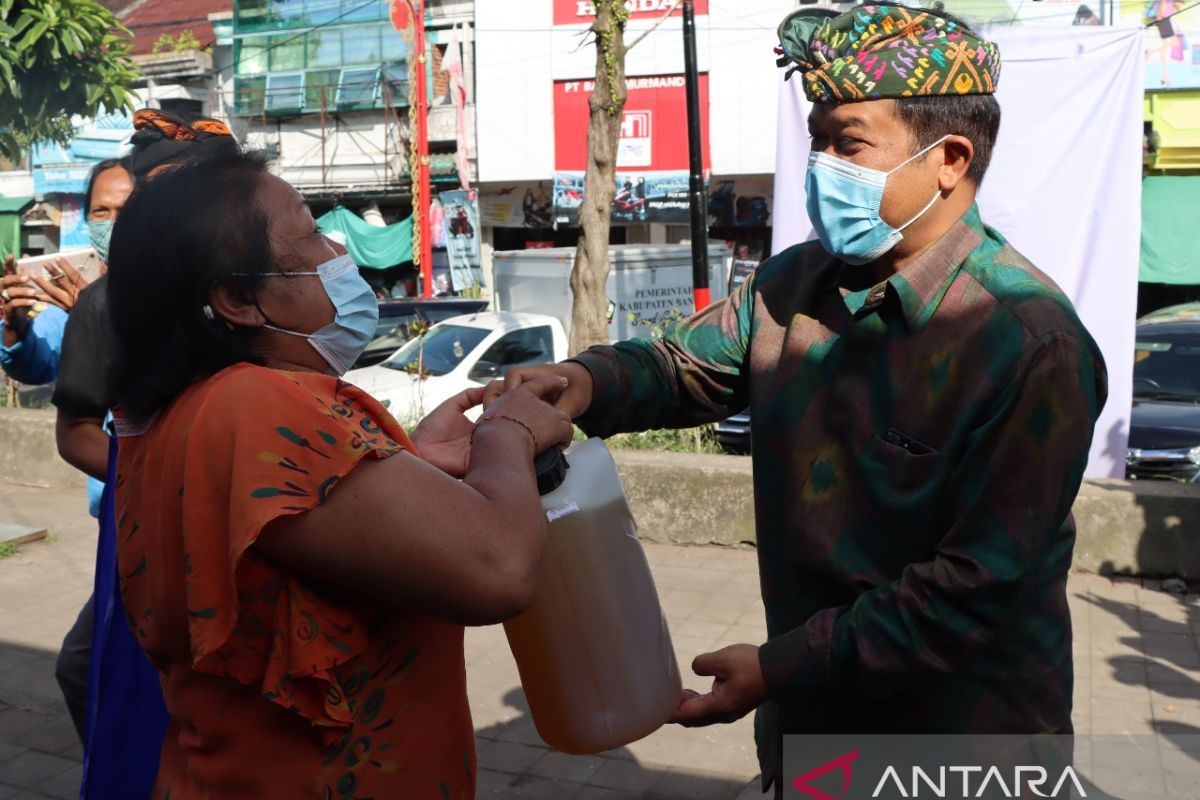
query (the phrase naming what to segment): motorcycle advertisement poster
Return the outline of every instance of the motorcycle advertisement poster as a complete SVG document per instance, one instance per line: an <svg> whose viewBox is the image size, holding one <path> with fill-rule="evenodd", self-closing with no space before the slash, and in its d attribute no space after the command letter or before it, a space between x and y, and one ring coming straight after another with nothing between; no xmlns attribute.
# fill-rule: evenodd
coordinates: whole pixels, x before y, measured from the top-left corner
<svg viewBox="0 0 1200 800"><path fill-rule="evenodd" d="M443 224L445 244L453 289L460 292L468 288L481 286L483 282L476 197L474 191L455 190L440 192L439 197L443 210Z"/></svg>
<svg viewBox="0 0 1200 800"><path fill-rule="evenodd" d="M689 177L687 172L649 172L645 173L619 173L616 177L616 192L612 206L612 222L617 223L662 223L685 224L689 221L689 206L688 193ZM560 172L555 174L554 189L554 215L556 224L577 225L579 221L579 210L583 200L584 173L580 172Z"/></svg>

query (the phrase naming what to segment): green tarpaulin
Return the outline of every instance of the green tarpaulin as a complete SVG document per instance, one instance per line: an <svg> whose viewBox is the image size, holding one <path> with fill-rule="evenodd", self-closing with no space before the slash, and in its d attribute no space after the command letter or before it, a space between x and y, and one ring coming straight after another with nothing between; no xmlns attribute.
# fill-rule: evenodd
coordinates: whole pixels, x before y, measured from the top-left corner
<svg viewBox="0 0 1200 800"><path fill-rule="evenodd" d="M339 232L344 235L347 249L360 267L382 269L393 267L412 260L412 217L385 227L373 226L343 206L337 206L316 220L323 233Z"/></svg>
<svg viewBox="0 0 1200 800"><path fill-rule="evenodd" d="M10 254L20 256L20 247L21 213L32 201L32 197L26 196L8 197L0 196L0 259Z"/></svg>
<svg viewBox="0 0 1200 800"><path fill-rule="evenodd" d="M1200 285L1200 176L1152 176L1144 179L1142 201L1141 257L1139 277L1140 282L1182 285Z"/></svg>

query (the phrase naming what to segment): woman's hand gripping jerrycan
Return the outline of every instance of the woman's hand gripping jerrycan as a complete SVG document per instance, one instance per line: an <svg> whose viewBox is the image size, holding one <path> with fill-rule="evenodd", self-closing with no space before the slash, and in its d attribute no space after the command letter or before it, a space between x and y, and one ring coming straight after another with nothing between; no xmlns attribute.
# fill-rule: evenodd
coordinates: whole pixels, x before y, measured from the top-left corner
<svg viewBox="0 0 1200 800"><path fill-rule="evenodd" d="M548 745L569 754L591 754L613 749L645 737L666 723L681 700L681 679L667 625L647 561L613 460L602 440L594 439L573 445L563 456L556 448L539 456L536 466L543 506L549 523L534 599L529 609L504 625L537 731Z"/></svg>

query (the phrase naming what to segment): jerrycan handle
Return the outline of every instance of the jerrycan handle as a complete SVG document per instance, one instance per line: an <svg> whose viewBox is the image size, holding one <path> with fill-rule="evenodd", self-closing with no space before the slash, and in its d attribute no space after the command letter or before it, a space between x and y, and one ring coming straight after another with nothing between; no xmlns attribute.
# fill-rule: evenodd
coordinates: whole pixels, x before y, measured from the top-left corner
<svg viewBox="0 0 1200 800"><path fill-rule="evenodd" d="M544 496L559 488L566 479L567 471L570 467L562 451L555 446L544 451L535 458L534 465L539 495Z"/></svg>

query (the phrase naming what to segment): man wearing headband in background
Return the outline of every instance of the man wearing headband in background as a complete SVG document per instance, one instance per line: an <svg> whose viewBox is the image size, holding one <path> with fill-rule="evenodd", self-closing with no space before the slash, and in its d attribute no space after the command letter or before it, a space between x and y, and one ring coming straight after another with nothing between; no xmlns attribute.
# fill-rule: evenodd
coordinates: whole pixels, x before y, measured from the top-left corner
<svg viewBox="0 0 1200 800"><path fill-rule="evenodd" d="M106 477L110 440L103 424L112 403L108 393L108 376L111 365L111 334L106 295L107 278L103 276L79 294L66 325L56 386L52 400L57 409L57 440L60 457L102 484ZM135 112L131 154L121 164L130 171L133 182L140 182L174 163L202 158L236 144L224 123L206 119L185 122L161 111L145 109ZM84 736L86 694L93 627L93 599L89 599L65 638L56 664L56 676L81 740ZM92 240L105 259L111 228L120 206L103 216ZM122 204L134 185L129 183L121 199Z"/></svg>
<svg viewBox="0 0 1200 800"><path fill-rule="evenodd" d="M65 258L57 258L42 277L36 272L16 273L15 254L4 257L3 275L0 279L0 366L13 380L35 386L53 382L58 373L64 329L68 314L88 282ZM102 263L106 261L107 237L112 221L134 186L127 161L120 159L108 159L95 164L89 175L84 198L84 213L88 222L89 240Z"/></svg>
<svg viewBox="0 0 1200 800"><path fill-rule="evenodd" d="M710 694L685 696L674 720L687 726L732 721L761 706L756 727L765 784L780 791L782 733L1070 733L1073 682L1071 629L1065 587L1075 537L1070 511L1085 469L1095 421L1107 395L1103 357L1061 291L982 221L975 200L999 129L1000 109L993 96L1000 69L999 49L950 16L922 9L880 4L847 11L800 10L780 25L782 65L799 74L814 108L809 119L812 153L806 180L807 210L819 238L774 256L731 296L672 329L661 341L637 340L592 349L561 365L510 371L504 388L549 372L571 382L560 404L591 435L708 423L750 407L759 563L769 642L735 645L695 659L694 671L715 678Z"/></svg>

